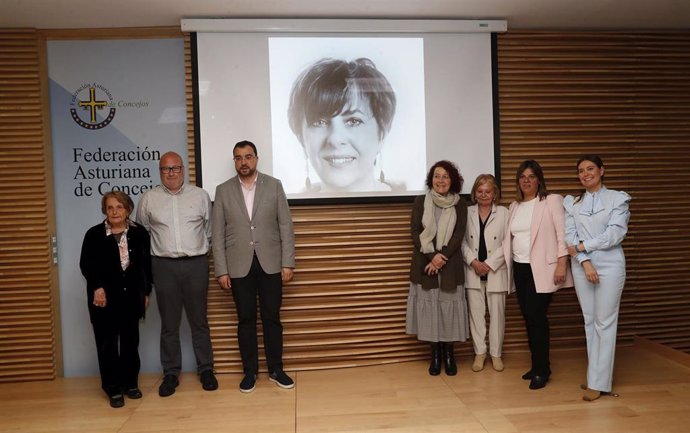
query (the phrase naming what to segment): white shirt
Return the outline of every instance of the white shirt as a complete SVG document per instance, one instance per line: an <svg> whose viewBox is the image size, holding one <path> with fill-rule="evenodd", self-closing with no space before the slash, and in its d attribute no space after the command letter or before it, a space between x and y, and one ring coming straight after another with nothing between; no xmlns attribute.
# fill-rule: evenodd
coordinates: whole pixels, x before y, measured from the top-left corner
<svg viewBox="0 0 690 433"><path fill-rule="evenodd" d="M190 257L208 254L211 234L211 203L208 193L204 190L195 186L186 184L174 194L162 185L146 192L140 200L137 212L137 221L149 231L151 238L151 252L153 256L171 258Z"/></svg>
<svg viewBox="0 0 690 433"><path fill-rule="evenodd" d="M520 263L530 263L530 256L529 256L531 240L531 225L534 208L539 197L535 197L534 199L524 202L519 203L510 227L512 238L513 261Z"/></svg>
<svg viewBox="0 0 690 433"><path fill-rule="evenodd" d="M252 215L253 205L255 195L258 176L258 171L252 180L247 184L244 183L238 175L244 199L250 221L252 219Z"/></svg>

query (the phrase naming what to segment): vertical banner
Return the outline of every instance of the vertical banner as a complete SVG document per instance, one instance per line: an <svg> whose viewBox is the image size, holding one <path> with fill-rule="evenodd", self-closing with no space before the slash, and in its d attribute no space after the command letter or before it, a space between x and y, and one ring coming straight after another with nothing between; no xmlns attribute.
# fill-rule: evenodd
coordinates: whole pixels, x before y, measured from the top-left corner
<svg viewBox="0 0 690 433"><path fill-rule="evenodd" d="M101 210L101 196L112 189L127 192L136 204L143 193L161 183L157 164L161 155L169 150L181 154L187 166L184 50L183 39L145 39L134 40L48 41L48 62L57 230L62 344L65 376L98 375L96 349L86 303L85 281L79 269L79 258L83 237L88 228L104 220ZM140 352L143 372L160 371L159 352L160 319L153 293L146 318L140 327ZM188 331L182 331L184 370L193 370L195 364Z"/></svg>

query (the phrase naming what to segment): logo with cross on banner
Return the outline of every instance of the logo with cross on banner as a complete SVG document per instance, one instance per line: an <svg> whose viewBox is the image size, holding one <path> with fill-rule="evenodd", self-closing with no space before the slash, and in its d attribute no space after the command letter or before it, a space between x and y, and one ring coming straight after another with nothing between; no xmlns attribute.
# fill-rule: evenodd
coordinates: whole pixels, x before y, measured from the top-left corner
<svg viewBox="0 0 690 433"><path fill-rule="evenodd" d="M89 130L96 130L101 129L111 123L115 115L116 110L111 93L103 86L97 83L89 83L81 85L78 90L73 93L70 105L70 111L72 119L80 126Z"/></svg>

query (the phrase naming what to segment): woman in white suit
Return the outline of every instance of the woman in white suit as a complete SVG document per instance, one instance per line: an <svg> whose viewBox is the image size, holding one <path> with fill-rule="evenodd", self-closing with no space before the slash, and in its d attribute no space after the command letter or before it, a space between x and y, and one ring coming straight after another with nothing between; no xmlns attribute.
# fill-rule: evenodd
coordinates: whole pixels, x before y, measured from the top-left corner
<svg viewBox="0 0 690 433"><path fill-rule="evenodd" d="M621 244L626 235L630 216L629 205L630 196L625 192L607 189L603 184L604 166L601 158L595 155L584 155L577 163L578 177L585 190L579 197L567 196L564 201L566 217L566 240L570 255L574 258L571 262L576 291L584 317L588 354L587 382L583 396L584 401L592 401L611 391L619 306L626 277L626 262Z"/></svg>
<svg viewBox="0 0 690 433"><path fill-rule="evenodd" d="M500 199L500 191L495 177L490 174L481 174L476 179L471 192L472 206L468 207L467 227L462 247L463 256L465 264L466 292L469 308L470 328L475 355L472 370L476 372L483 370L487 354L485 317L487 306L490 315L489 338L489 350L494 370L503 372L504 366L501 357L505 326L505 299L510 287L502 244L508 229L509 215L507 208L495 204Z"/></svg>

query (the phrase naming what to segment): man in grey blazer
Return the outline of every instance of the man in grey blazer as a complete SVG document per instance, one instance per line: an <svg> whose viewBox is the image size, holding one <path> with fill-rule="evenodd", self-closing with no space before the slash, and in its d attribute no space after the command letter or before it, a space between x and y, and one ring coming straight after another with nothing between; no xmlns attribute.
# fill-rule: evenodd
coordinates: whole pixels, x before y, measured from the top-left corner
<svg viewBox="0 0 690 433"><path fill-rule="evenodd" d="M283 329L280 320L280 309L282 301L282 284L292 280L295 263L295 251L293 225L285 193L279 180L257 171L258 155L256 146L248 141L240 141L233 148L233 158L237 175L217 187L212 216L212 242L216 277L221 287L232 292L238 316L238 341L245 375L240 385L240 392L250 392L254 390L258 372L257 309L257 295L263 329L265 353L269 374L269 380L286 389L294 387L294 382L283 370L282 354L283 346Z"/></svg>

